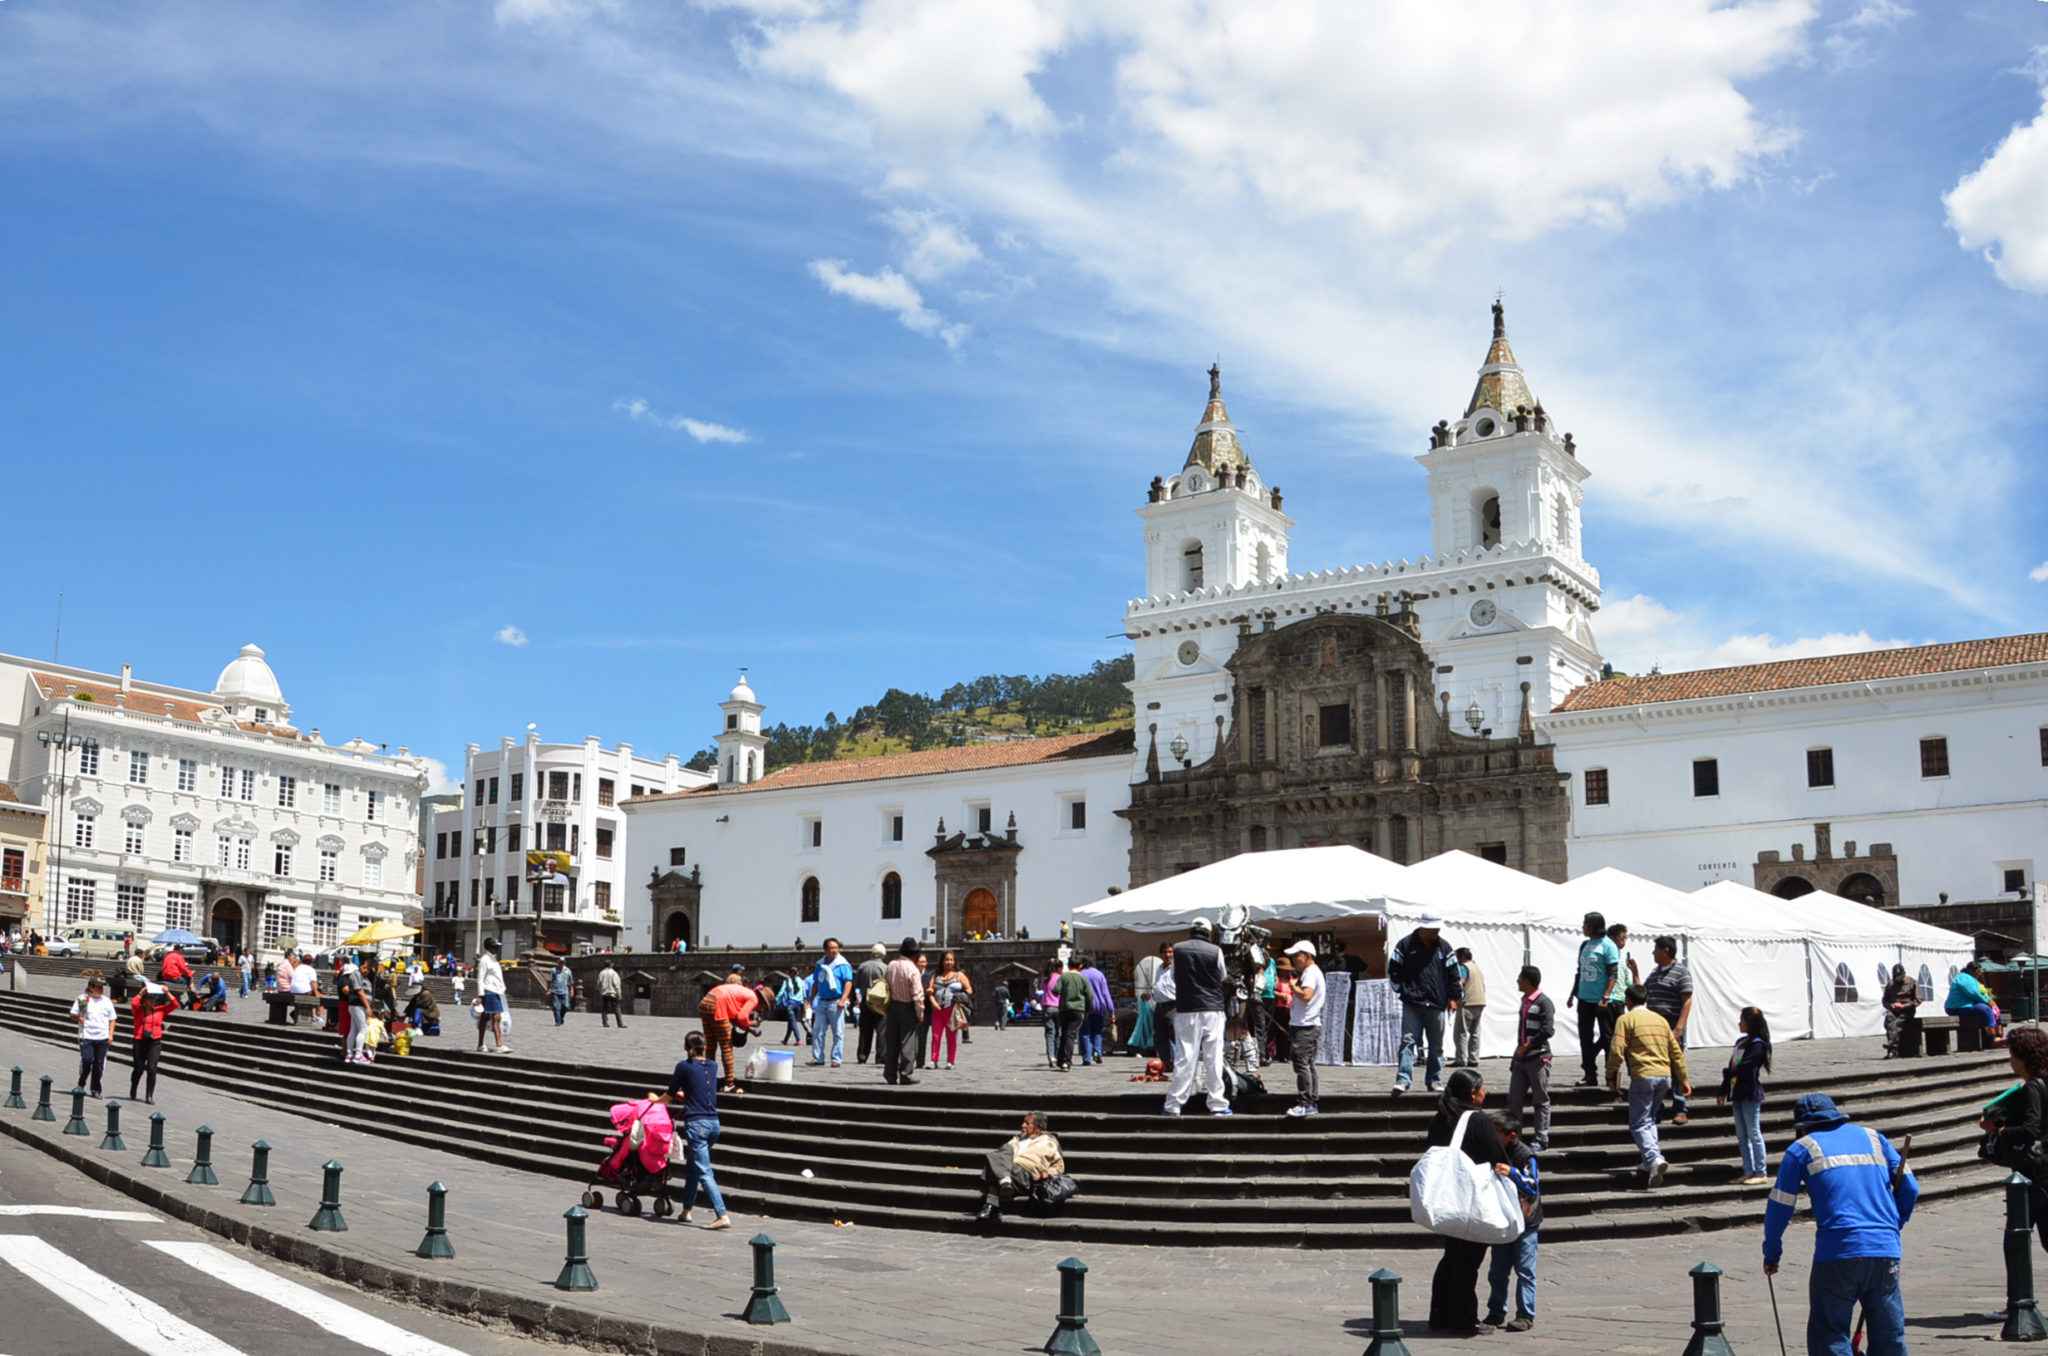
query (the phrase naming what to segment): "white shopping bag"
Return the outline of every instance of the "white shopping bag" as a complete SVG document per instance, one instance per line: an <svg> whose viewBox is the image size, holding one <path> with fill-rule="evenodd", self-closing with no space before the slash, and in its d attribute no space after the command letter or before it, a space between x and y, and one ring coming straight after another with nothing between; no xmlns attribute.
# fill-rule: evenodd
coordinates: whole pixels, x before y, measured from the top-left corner
<svg viewBox="0 0 2048 1356"><path fill-rule="evenodd" d="M1433 1232L1471 1242L1494 1244L1512 1241L1522 1234L1524 1221L1513 1185L1489 1166L1467 1159L1461 1148L1468 1123L1475 1112L1469 1110L1461 1116L1448 1145L1429 1148L1410 1172L1411 1220Z"/></svg>

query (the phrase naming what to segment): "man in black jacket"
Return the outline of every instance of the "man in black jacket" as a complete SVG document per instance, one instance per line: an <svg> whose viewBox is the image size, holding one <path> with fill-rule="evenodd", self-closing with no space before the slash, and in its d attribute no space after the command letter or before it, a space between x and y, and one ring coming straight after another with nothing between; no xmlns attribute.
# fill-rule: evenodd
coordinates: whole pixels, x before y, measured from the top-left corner
<svg viewBox="0 0 2048 1356"><path fill-rule="evenodd" d="M1442 1047L1446 1012L1455 1012L1463 995L1454 950L1441 939L1442 918L1427 914L1419 920L1417 928L1396 945L1389 957L1388 974L1390 984L1402 1002L1402 1040L1393 1095L1400 1096L1410 1087L1416 1055L1427 1039L1426 1089L1437 1092L1442 1080Z"/></svg>
<svg viewBox="0 0 2048 1356"><path fill-rule="evenodd" d="M1198 1061L1206 1076L1208 1109L1215 1115L1232 1115L1225 1091L1222 1047L1227 979L1223 953L1210 939L1214 930L1208 918L1198 918L1192 923L1190 939L1175 946L1173 957L1173 980L1176 992L1173 1074L1163 1108L1164 1114L1177 1115L1192 1093Z"/></svg>
<svg viewBox="0 0 2048 1356"><path fill-rule="evenodd" d="M1555 1003L1540 991L1541 972L1531 964L1521 969L1517 981L1520 995L1516 1048L1511 1063L1507 1108L1514 1117L1521 1119L1525 1096L1534 1098L1535 1116L1527 1139L1531 1148L1540 1151L1547 1148L1551 1117L1550 1082L1551 1046L1555 1025Z"/></svg>

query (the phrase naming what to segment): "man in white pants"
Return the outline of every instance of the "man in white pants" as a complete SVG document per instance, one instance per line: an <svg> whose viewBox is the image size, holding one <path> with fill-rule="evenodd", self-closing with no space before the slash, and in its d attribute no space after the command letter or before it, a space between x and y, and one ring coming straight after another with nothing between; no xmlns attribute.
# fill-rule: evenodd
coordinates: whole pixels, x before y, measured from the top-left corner
<svg viewBox="0 0 2048 1356"><path fill-rule="evenodd" d="M1224 1084L1223 1040L1227 978L1223 952L1210 940L1214 929L1207 918L1196 918L1190 928L1190 939L1174 947L1173 978L1176 1007L1174 1014L1174 1066L1163 1112L1177 1116L1192 1093L1198 1059L1206 1074L1208 1108L1215 1115L1232 1115Z"/></svg>

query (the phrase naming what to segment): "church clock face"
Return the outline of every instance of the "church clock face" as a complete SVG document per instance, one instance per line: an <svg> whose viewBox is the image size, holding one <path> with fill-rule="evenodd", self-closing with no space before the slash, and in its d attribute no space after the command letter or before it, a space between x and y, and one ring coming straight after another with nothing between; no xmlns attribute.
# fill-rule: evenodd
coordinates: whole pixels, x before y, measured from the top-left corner
<svg viewBox="0 0 2048 1356"><path fill-rule="evenodd" d="M1472 603L1468 611L1468 616L1472 625L1483 628L1493 624L1497 616L1496 604L1490 599L1481 598Z"/></svg>
<svg viewBox="0 0 2048 1356"><path fill-rule="evenodd" d="M1179 662L1184 666L1191 666L1196 663L1200 656L1201 652L1198 642L1191 639L1181 642L1178 648L1177 655Z"/></svg>

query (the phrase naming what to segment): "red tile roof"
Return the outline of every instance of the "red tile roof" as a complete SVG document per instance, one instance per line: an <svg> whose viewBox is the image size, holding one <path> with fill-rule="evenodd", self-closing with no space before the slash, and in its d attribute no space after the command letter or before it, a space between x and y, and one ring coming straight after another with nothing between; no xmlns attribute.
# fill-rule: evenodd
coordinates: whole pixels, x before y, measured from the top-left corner
<svg viewBox="0 0 2048 1356"><path fill-rule="evenodd" d="M10 784L5 782L0 782L0 802L19 803L19 797Z"/></svg>
<svg viewBox="0 0 2048 1356"><path fill-rule="evenodd" d="M126 709L148 716L163 716L167 705L173 709L168 713L178 720L198 722L203 711L220 709L217 703L202 704L133 685L125 700ZM46 698L55 699L74 691L91 696L94 704L114 709L123 704L117 700L122 695L117 687L83 681L67 676L33 672L32 677Z"/></svg>
<svg viewBox="0 0 2048 1356"><path fill-rule="evenodd" d="M1893 649L1684 672L1613 678L1575 688L1555 709L1561 713L1853 683L2048 661L2048 632L1971 641Z"/></svg>
<svg viewBox="0 0 2048 1356"><path fill-rule="evenodd" d="M722 788L714 784L682 791L632 798L635 804L711 795L724 795L1041 764L1130 755L1135 746L1134 730L994 742L863 758L793 764L778 768L747 786Z"/></svg>

